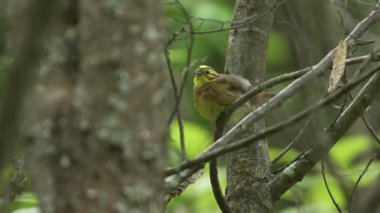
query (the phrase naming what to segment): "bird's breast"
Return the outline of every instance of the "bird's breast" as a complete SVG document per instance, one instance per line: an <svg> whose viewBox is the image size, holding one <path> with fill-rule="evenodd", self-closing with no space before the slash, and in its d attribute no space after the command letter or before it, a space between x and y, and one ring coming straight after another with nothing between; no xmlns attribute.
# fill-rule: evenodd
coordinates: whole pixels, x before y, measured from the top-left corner
<svg viewBox="0 0 380 213"><path fill-rule="evenodd" d="M195 109L199 112L201 116L210 121L215 122L218 117L224 110L225 106L220 105L208 94L208 90L206 89L200 89L194 91L193 100Z"/></svg>

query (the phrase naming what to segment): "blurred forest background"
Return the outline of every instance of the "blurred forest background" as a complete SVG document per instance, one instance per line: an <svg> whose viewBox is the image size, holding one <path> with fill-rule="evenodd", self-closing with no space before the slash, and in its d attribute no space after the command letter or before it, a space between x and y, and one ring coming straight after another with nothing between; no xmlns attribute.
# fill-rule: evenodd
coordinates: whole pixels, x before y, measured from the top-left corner
<svg viewBox="0 0 380 213"><path fill-rule="evenodd" d="M356 24L372 10L376 3L372 0L289 0L275 10L275 19L273 29L271 33L267 55L266 79L313 65L338 44ZM341 207L346 207L350 199L354 200L372 193L377 193L377 201L380 200L380 165L379 158L372 157L379 154L379 145L371 135L362 120L358 120L330 152L325 164L326 177L332 194ZM184 95L180 107L182 115L188 159L195 157L211 144L214 129L213 124L202 119L192 107L192 70L202 64L210 65L220 72L224 70L229 31L219 31L219 32L195 35L190 61L191 70L185 86ZM321 172L321 165L317 165L304 179L289 191L276 204L274 212L292 213L299 212L335 212L336 210L326 189ZM200 31L220 28L220 23L212 20L230 21L234 10L234 1L224 0L180 0L190 17L199 18L193 22L194 28ZM209 212L220 212L212 193L208 175L206 173L182 194L169 202L167 212L176 213ZM321 81L316 82L301 93L295 96L280 109L273 112L267 119L267 124L273 124L286 118L318 100L324 94L328 81L328 76L324 76L325 85L321 85ZM180 33L175 41L171 43L169 51L177 82L181 81L188 58L189 37L188 33ZM179 8L169 0L162 0L166 23L165 39L169 39L185 25L187 20ZM271 159L277 156L281 151L297 134L306 123L302 122L268 138ZM28 208L30 212L35 212L38 201L31 189L30 183L27 179L17 197L8 207L9 212ZM12 61L7 50L5 16L4 8L0 6L0 87L4 81L4 74ZM316 138L320 137L319 132L306 131L290 151L274 165L274 170L291 161ZM170 137L167 141L168 145L169 165L174 166L180 162L179 127L174 118L170 128ZM327 127L339 111L339 107L326 107L313 117L312 125ZM378 98L367 111L366 117L378 136L380 131L380 102ZM13 164L8 166L1 179L1 192L6 191L7 184L15 169ZM380 26L374 26L363 39L380 41ZM349 53L351 57L367 54L375 47L371 43ZM222 186L226 185L224 160L221 156L219 167ZM352 197L351 193L354 185L370 161L370 165ZM281 84L272 89L271 92L280 91L285 85ZM358 68L356 66L350 66L347 73ZM172 108L175 99L166 106ZM379 212L380 204L374 204Z"/></svg>

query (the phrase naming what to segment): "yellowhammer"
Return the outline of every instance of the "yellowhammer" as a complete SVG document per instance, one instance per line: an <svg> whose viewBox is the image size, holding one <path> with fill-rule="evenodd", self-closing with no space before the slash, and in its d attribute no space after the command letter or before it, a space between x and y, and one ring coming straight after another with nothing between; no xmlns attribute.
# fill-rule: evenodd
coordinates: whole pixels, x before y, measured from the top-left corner
<svg viewBox="0 0 380 213"><path fill-rule="evenodd" d="M193 102L196 109L200 114L201 116L210 121L215 122L220 114L233 102L248 90L251 86L249 81L241 77L235 75L219 74L210 66L200 65L198 69L196 69L195 74L194 83ZM231 121L235 122L252 109L251 103L246 103L235 111L231 117Z"/></svg>

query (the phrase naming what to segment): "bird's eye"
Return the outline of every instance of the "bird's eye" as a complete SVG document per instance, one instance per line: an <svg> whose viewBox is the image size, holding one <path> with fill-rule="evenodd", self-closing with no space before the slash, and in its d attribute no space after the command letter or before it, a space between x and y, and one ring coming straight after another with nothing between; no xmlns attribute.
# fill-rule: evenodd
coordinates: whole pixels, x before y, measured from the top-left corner
<svg viewBox="0 0 380 213"><path fill-rule="evenodd" d="M210 72L208 71L206 71L207 76Z"/></svg>

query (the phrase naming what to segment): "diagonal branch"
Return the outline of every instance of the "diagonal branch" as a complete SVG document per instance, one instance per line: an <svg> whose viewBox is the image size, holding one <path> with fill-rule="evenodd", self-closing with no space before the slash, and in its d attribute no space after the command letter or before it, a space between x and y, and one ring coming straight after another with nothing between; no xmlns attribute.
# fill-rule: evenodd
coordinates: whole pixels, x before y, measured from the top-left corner
<svg viewBox="0 0 380 213"><path fill-rule="evenodd" d="M307 73L305 74L301 74L301 77L292 83L277 95L268 101L268 102L251 113L217 141L196 158L190 161L193 166L206 161L204 158L208 153L226 144L230 143L232 138L239 134L240 130L246 126L248 126L261 118L266 114L278 107L310 81L317 76L323 75L326 70L331 66L331 62L335 53L335 49L329 52L318 64L306 69L300 71ZM363 35L368 30L370 26L379 21L380 15L380 4L377 4L373 11L364 19L360 22L357 25L351 33L346 39L347 46L350 48L356 43L356 39ZM186 168L192 167L188 162L180 165L174 168L165 169L165 175L168 176L176 173ZM181 172L182 175L189 176L195 172L192 168ZM357 58L346 63L356 63L365 59L366 55L362 58ZM169 185L174 185L179 183L170 182Z"/></svg>
<svg viewBox="0 0 380 213"><path fill-rule="evenodd" d="M272 198L276 200L284 193L304 177L311 168L322 158L323 154L327 153L338 140L348 129L364 112L371 102L377 96L380 89L380 74L378 71L363 88L354 100L331 127L326 132L324 136L319 143L309 150L298 159L291 164L282 172L269 182L272 194Z"/></svg>
<svg viewBox="0 0 380 213"><path fill-rule="evenodd" d="M301 89L304 86L313 79L319 75L324 74L325 71L330 67L333 56L334 57L336 49L329 52L324 58L307 73L294 81L285 88L274 97L252 112L250 113L232 128L222 137L214 143L214 148L230 142L239 134L244 131L245 127L250 126L262 118L268 113L279 107L288 99ZM352 48L356 42L356 38L358 38L366 32L369 28L372 25L380 20L380 3L378 3L373 11L363 20L359 23L351 33L345 40L347 47Z"/></svg>
<svg viewBox="0 0 380 213"><path fill-rule="evenodd" d="M327 105L331 103L343 95L368 78L375 73L377 75L380 69L380 65L379 65L357 79L349 82L343 87L337 91L329 95L325 98L319 101L315 104L295 115L289 119L272 126L260 131L256 134L252 135L240 140L230 144L219 146L211 146L205 151L197 157L181 164L175 168L172 168L165 170L165 175L167 176L175 174L183 170L191 167L205 162L218 156L235 150L241 148L258 140L266 137L271 134L275 133L290 125L291 124L301 120L307 116L314 112L320 108Z"/></svg>
<svg viewBox="0 0 380 213"><path fill-rule="evenodd" d="M306 68L296 71L273 78L259 85L247 92L248 93L253 96L258 93L279 83L298 78L308 72L312 68ZM170 190L173 190L174 187L187 180L184 177L190 176L199 170L193 169L189 169L181 172L181 178L177 178L167 181L167 185L171 185ZM352 65L360 63L367 59L370 55L366 55L348 59L346 61L346 65ZM175 173L177 173L173 171L180 171L181 166L185 165L180 165L173 168L169 168L165 170L166 177ZM234 102L229 108L237 107L245 102L240 99L247 98L248 101L250 99L244 96L247 95L243 95L243 96ZM223 125L224 127L223 121L218 120L217 125L217 131L223 131ZM212 146L205 150L201 155L207 153L207 150L213 150ZM218 119L222 119L221 115ZM379 58L375 58L376 61ZM179 194L175 194L176 197ZM232 111L233 113L233 108ZM197 156L200 157L202 156Z"/></svg>
<svg viewBox="0 0 380 213"><path fill-rule="evenodd" d="M370 160L369 160L361 174L359 176L353 188L348 201L348 212L351 212L352 210L352 200L354 196L354 194L361 180L364 176L370 166L375 159L376 158L376 154L373 154Z"/></svg>
<svg viewBox="0 0 380 213"><path fill-rule="evenodd" d="M228 120L235 110L250 100L256 95L263 91L271 88L276 85L287 81L294 80L299 78L311 70L313 69L310 67L281 75L270 79L264 82L257 85L251 89L227 107L224 113L218 118L218 122L220 126L223 126ZM346 59L346 65L353 65L364 62L369 59L367 58L373 57L373 61L379 61L380 59L379 53L376 52L374 57L372 54L355 57Z"/></svg>

